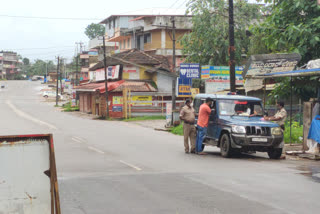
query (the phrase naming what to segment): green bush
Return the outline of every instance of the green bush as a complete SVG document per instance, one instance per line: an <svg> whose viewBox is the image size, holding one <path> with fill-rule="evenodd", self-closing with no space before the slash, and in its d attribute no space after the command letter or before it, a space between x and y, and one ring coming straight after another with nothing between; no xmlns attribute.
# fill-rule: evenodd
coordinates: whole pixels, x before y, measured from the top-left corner
<svg viewBox="0 0 320 214"><path fill-rule="evenodd" d="M72 107L71 104L71 102L69 102L65 104L61 107L63 107L63 111L66 112L80 111L79 110L79 106Z"/></svg>
<svg viewBox="0 0 320 214"><path fill-rule="evenodd" d="M163 120L167 118L164 116L142 116L140 117L134 117L127 119L122 120L126 122L132 121L136 121L151 120Z"/></svg>
<svg viewBox="0 0 320 214"><path fill-rule="evenodd" d="M183 123L181 123L181 124L175 127L171 128L170 132L174 134L183 136Z"/></svg>
<svg viewBox="0 0 320 214"><path fill-rule="evenodd" d="M292 127L292 135L291 140L292 138L292 143L302 143L303 139L303 125L300 125L299 122L293 121L292 124L291 129ZM284 141L286 143L290 143L290 123L288 120L285 124Z"/></svg>

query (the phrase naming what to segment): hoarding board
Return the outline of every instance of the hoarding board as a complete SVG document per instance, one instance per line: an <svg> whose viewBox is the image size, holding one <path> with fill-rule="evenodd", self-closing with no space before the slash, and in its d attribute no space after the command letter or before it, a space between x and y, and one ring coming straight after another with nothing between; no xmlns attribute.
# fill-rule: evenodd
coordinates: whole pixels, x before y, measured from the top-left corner
<svg viewBox="0 0 320 214"><path fill-rule="evenodd" d="M227 89L230 89L230 80L223 80L207 79L205 82L205 93L213 93L223 91ZM237 80L236 81L236 85L239 85L243 84L243 81Z"/></svg>
<svg viewBox="0 0 320 214"><path fill-rule="evenodd" d="M200 92L199 88L191 88L191 93L193 99L197 94L201 93Z"/></svg>
<svg viewBox="0 0 320 214"><path fill-rule="evenodd" d="M58 187L53 142L51 135L19 135L15 136L0 136L0 213L49 214L55 213L60 214L60 207Z"/></svg>
<svg viewBox="0 0 320 214"><path fill-rule="evenodd" d="M187 79L200 78L200 64L196 63L184 63L180 64L180 78L183 79Z"/></svg>
<svg viewBox="0 0 320 214"><path fill-rule="evenodd" d="M255 55L251 56L244 69L243 76L247 78L259 75L270 73L281 72L285 72L294 70L301 58L300 54L293 53L295 54L269 54Z"/></svg>

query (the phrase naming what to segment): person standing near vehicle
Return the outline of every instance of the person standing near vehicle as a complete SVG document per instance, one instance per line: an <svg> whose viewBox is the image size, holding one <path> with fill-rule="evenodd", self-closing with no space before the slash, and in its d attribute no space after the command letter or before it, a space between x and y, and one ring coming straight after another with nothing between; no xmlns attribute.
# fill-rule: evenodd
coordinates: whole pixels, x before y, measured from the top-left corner
<svg viewBox="0 0 320 214"><path fill-rule="evenodd" d="M284 103L283 101L279 101L278 100L277 105L278 110L274 116L269 117L265 116L264 119L268 121L273 121L277 123L281 128L284 133L285 129L285 121L287 117L287 112L284 107ZM280 159L285 159L285 146L284 146L282 151L282 155L281 155Z"/></svg>
<svg viewBox="0 0 320 214"><path fill-rule="evenodd" d="M271 117L266 117L265 115L264 119L267 121L273 121L277 123L281 128L284 132L285 128L285 121L287 117L287 112L284 107L284 103L283 101L279 101L278 103L277 101L277 106L278 110L275 115Z"/></svg>
<svg viewBox="0 0 320 214"><path fill-rule="evenodd" d="M207 129L209 121L209 117L211 113L211 106L213 101L211 98L207 98L205 102L200 106L198 118L197 127L198 131L197 132L196 149L196 153L199 154L205 154L203 153L202 152L202 145L204 138L207 133Z"/></svg>
<svg viewBox="0 0 320 214"><path fill-rule="evenodd" d="M196 137L195 118L195 113L194 109L191 105L191 100L188 99L187 101L186 99L185 106L181 109L180 114L180 119L184 121L183 128L184 137L184 141L185 153L189 153L189 137L190 139L191 149L190 153L195 153L195 143Z"/></svg>

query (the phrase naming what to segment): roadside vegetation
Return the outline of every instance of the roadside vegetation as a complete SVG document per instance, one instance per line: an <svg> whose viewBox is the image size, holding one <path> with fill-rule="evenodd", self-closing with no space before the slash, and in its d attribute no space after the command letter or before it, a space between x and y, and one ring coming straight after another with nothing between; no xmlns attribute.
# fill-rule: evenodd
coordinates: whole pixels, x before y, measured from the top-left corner
<svg viewBox="0 0 320 214"><path fill-rule="evenodd" d="M183 123L181 123L181 124L177 126L170 129L170 132L173 134L183 136Z"/></svg>
<svg viewBox="0 0 320 214"><path fill-rule="evenodd" d="M292 127L292 143L294 143L298 144L303 142L303 125L300 125L299 122L293 121L292 124L291 129ZM290 121L286 121L285 125L284 140L285 143L288 144L290 143Z"/></svg>
<svg viewBox="0 0 320 214"><path fill-rule="evenodd" d="M167 118L164 116L144 116L140 117L134 117L127 119L122 120L126 122L134 121L138 121L151 120L164 120Z"/></svg>
<svg viewBox="0 0 320 214"><path fill-rule="evenodd" d="M62 105L62 106L64 112L68 112L79 111L79 106L72 107L71 104L71 102L69 102L67 103Z"/></svg>

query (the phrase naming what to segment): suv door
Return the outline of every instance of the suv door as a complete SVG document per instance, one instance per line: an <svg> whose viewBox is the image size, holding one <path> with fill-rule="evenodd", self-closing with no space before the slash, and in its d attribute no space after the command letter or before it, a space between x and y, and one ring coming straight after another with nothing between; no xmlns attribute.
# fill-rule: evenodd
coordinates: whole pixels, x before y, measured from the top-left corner
<svg viewBox="0 0 320 214"><path fill-rule="evenodd" d="M218 122L217 122L218 120L216 108L216 102L215 99L211 107L212 112L211 113L209 118L208 129L208 134L207 134L209 138L211 138L215 139L216 137Z"/></svg>

